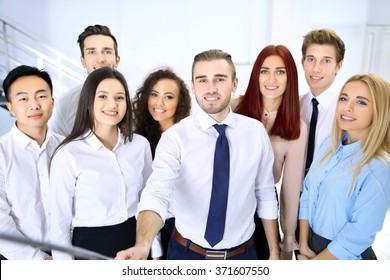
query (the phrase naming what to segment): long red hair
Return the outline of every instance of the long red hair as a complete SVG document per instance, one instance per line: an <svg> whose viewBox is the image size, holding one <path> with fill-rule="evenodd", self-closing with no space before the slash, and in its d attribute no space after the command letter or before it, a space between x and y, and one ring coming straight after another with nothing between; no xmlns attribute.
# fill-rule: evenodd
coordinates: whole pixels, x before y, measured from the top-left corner
<svg viewBox="0 0 390 280"><path fill-rule="evenodd" d="M288 48L282 45L268 45L260 52L254 64L246 91L240 103L235 110L235 112L261 121L264 110L264 105L262 95L260 91L259 80L260 71L265 59L272 55L277 55L281 57L284 62L286 68L287 78L286 90L283 96L282 101L278 109L277 115L273 126L270 131L270 135L280 136L282 138L288 140L293 140L299 138L300 132L300 110L298 84L298 75L296 65L292 55L288 49Z"/></svg>

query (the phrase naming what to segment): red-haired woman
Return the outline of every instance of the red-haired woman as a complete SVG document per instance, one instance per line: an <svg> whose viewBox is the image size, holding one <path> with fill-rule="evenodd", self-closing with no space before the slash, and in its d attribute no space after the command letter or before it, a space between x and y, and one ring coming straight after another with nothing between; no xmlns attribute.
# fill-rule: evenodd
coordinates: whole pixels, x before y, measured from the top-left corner
<svg viewBox="0 0 390 280"><path fill-rule="evenodd" d="M281 249L280 259L292 259L292 251L299 249L295 237L300 195L304 173L304 166L307 138L307 127L300 118L300 111L298 87L298 76L295 62L288 48L282 45L267 45L259 54L254 64L245 95L233 99L232 106L238 103L235 112L254 118L262 122L268 132L274 152L274 160L273 169L275 184L281 181L280 196L280 220L282 232ZM258 259L268 259L269 255L268 246L260 220L255 217L256 223L255 240Z"/></svg>

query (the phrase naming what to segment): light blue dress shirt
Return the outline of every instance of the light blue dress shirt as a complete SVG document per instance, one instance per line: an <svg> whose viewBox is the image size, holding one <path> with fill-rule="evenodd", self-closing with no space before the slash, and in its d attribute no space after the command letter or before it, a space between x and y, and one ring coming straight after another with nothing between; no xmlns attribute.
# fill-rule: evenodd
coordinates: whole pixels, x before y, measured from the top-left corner
<svg viewBox="0 0 390 280"><path fill-rule="evenodd" d="M390 204L390 167L384 160L374 159L362 169L355 182L353 191L351 196L348 195L354 172L350 172L351 168L364 156L360 152L360 141L347 145L340 144L335 153L326 163L318 163L326 152L330 145L330 141L328 137L322 144L314 159L312 166L304 181L304 187L300 202L299 220L308 220L312 230L317 234L332 241L328 246L328 250L339 259L350 260L356 260L361 259L361 253L373 244L376 233L381 230L385 216Z"/></svg>

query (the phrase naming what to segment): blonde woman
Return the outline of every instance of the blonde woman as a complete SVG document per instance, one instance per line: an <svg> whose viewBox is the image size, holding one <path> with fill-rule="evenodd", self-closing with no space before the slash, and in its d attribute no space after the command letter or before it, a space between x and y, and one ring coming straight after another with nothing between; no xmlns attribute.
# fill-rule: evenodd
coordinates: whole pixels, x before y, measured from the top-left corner
<svg viewBox="0 0 390 280"><path fill-rule="evenodd" d="M377 259L371 247L374 241L376 233L381 230L385 216L390 204L390 135L389 131L390 117L390 86L388 82L378 76L370 74L352 76L344 85L339 95L331 136L323 142L304 181L304 188L300 203L299 219L300 219L299 259L347 259L351 260L370 259Z"/></svg>

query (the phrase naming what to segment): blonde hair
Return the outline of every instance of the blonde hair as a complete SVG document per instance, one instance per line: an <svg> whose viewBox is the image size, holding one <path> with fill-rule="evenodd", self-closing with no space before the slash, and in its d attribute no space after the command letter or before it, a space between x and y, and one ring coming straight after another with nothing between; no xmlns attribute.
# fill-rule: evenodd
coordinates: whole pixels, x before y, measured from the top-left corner
<svg viewBox="0 0 390 280"><path fill-rule="evenodd" d="M356 180L364 166L368 164L374 158L383 159L390 167L390 135L389 131L390 121L390 84L384 79L374 74L359 74L351 77L345 82L339 95L343 92L345 86L351 82L359 81L367 85L370 91L373 101L373 118L367 138L361 141L361 151L353 156L355 156L363 154L362 158L347 172L354 172L354 173L351 183L351 187L349 191L349 196L353 193ZM338 147L345 131L340 128L338 124L337 117L335 116L332 124L331 141L331 146L319 163L322 163L330 159Z"/></svg>

